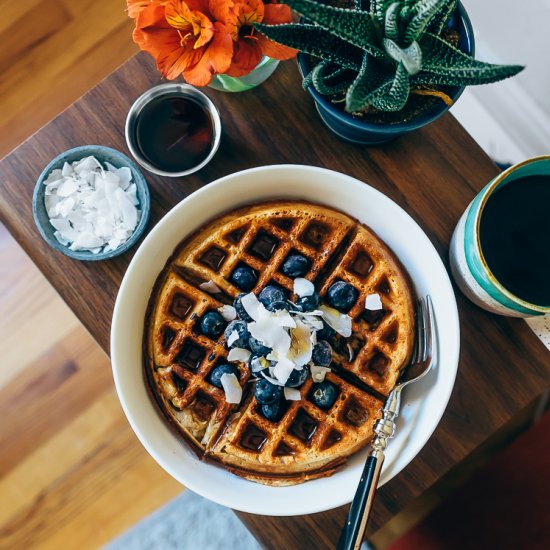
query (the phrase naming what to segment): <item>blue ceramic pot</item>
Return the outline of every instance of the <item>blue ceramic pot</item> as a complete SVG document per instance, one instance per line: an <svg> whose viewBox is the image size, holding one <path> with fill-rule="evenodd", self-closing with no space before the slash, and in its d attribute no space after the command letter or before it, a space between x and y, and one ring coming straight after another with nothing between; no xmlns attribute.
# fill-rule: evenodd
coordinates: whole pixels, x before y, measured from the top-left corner
<svg viewBox="0 0 550 550"><path fill-rule="evenodd" d="M55 157L44 169L36 182L32 205L34 220L41 236L52 248L75 260L94 261L110 259L127 251L139 240L146 228L150 212L150 196L147 182L135 163L122 153L114 149L99 145L85 145L68 150ZM55 228L50 224L44 201L45 191L44 182L52 170L62 168L65 162L70 163L91 155L95 157L103 165L108 162L117 168L128 167L132 174L132 181L136 184L140 215L137 225L129 239L117 248L108 252L100 252L96 254L84 250L74 251L60 243L54 235Z"/></svg>
<svg viewBox="0 0 550 550"><path fill-rule="evenodd" d="M364 145L378 145L393 140L399 136L422 127L434 121L446 112L450 107L441 101L433 108L407 122L391 124L365 122L335 106L328 97L322 95L310 85L307 89L315 101L317 109L324 123L339 137L349 142ZM452 26L460 35L459 49L473 56L475 52L475 45L472 26L469 18L463 6L459 2ZM303 77L309 73L312 67L309 57L301 52L297 58L300 71ZM455 103L463 92L464 87L440 87Z"/></svg>

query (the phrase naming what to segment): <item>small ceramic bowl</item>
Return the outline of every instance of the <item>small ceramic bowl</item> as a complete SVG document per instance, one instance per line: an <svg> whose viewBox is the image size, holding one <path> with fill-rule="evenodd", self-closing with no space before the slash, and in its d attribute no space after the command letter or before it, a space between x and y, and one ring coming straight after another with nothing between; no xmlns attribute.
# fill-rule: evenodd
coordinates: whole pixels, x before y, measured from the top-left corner
<svg viewBox="0 0 550 550"><path fill-rule="evenodd" d="M216 107L206 94L194 87L186 84L176 83L165 83L154 87L148 90L135 100L128 113L125 125L125 137L128 148L140 166L155 174L168 177L181 177L189 175L201 169L210 162L219 148L221 135L221 121L219 113ZM198 164L187 169L179 171L166 170L151 163L141 151L138 145L136 130L141 112L150 102L164 96L177 96L192 100L204 109L211 117L213 128L213 141L208 155Z"/></svg>
<svg viewBox="0 0 550 550"><path fill-rule="evenodd" d="M88 261L105 260L120 255L132 247L138 240L145 230L150 215L150 196L147 182L135 163L122 153L114 149L98 145L86 145L67 150L56 157L44 168L37 181L33 196L33 214L36 225L43 239L54 249L74 259ZM137 225L129 239L117 248L106 253L100 252L96 254L88 251L73 251L58 241L54 235L55 228L50 224L44 201L45 195L45 188L44 181L54 169L61 169L65 162L70 163L92 155L104 166L106 161L118 168L127 167L132 171L132 182L136 184L140 215Z"/></svg>

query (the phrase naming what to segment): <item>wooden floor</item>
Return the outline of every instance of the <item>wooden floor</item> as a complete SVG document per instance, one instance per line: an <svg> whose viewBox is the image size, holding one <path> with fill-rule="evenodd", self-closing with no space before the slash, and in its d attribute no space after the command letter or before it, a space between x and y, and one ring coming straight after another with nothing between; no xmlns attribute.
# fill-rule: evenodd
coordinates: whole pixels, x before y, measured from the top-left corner
<svg viewBox="0 0 550 550"><path fill-rule="evenodd" d="M80 549L97 548L179 493L183 489L157 466L137 441L122 412L115 393L108 359L87 333L4 228L0 225L0 456L0 549ZM0 0L0 158L7 153L136 52L131 39L131 23L125 15L125 3L120 0Z"/></svg>

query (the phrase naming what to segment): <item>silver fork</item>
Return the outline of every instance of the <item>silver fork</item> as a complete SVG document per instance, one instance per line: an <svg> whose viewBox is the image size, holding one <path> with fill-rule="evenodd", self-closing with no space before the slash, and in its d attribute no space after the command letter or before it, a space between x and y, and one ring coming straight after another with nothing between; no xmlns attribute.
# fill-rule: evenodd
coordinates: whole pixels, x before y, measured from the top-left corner
<svg viewBox="0 0 550 550"><path fill-rule="evenodd" d="M388 396L383 411L383 416L375 425L374 429L375 435L372 445L372 449L366 461L359 485L352 503L338 543L337 550L359 550L361 545L371 511L382 466L385 457L384 453L388 440L393 437L396 429L395 421L399 413L401 398L401 393L404 387L424 377L430 370L432 363L432 348L434 324L434 315L431 299L429 295L418 300L416 313L417 323L415 346L411 363L405 371L397 385Z"/></svg>

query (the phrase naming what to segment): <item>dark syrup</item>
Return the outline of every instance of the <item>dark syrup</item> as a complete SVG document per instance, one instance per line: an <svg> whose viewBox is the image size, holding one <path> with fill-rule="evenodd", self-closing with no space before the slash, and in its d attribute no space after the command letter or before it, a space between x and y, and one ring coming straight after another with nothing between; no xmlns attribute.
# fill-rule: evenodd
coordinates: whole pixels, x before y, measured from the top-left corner
<svg viewBox="0 0 550 550"><path fill-rule="evenodd" d="M207 158L212 148L214 135L213 121L208 111L193 99L179 95L171 95L167 94L153 99L141 110L136 123L135 140L138 148L147 161L159 169L170 172L179 172L188 170L198 165Z"/></svg>
<svg viewBox="0 0 550 550"><path fill-rule="evenodd" d="M527 176L513 181L497 190L488 200L482 213L480 224L480 244L485 259L494 276L508 291L527 302L541 306L550 306L550 176Z"/></svg>

